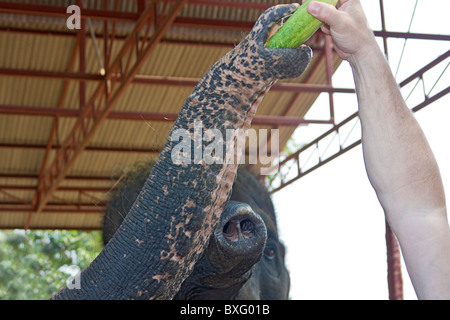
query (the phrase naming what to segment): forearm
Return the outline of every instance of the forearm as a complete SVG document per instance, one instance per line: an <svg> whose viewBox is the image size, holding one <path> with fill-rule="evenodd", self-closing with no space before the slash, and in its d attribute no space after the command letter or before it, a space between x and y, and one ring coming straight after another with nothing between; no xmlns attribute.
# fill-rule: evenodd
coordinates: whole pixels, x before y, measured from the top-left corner
<svg viewBox="0 0 450 320"><path fill-rule="evenodd" d="M364 157L369 178L379 198L384 209L390 213L395 212L410 212L445 207L445 197L437 163L422 130L411 112L407 107L388 65L382 53L374 42L372 47L368 49L362 57L355 58L350 61L353 70L358 100L362 131L362 137ZM398 221L389 221L394 224Z"/></svg>
<svg viewBox="0 0 450 320"><path fill-rule="evenodd" d="M450 236L446 213L445 195L437 163L422 131L412 113L407 107L384 56L374 43L373 47L368 49L363 56L350 60L353 70L358 99L362 131L362 145L368 176L385 211L388 222L399 240L408 269L419 298L450 298Z"/></svg>
<svg viewBox="0 0 450 320"><path fill-rule="evenodd" d="M309 12L325 23L322 30L331 35L336 51L341 58L349 61L353 71L357 93L362 130L363 149L368 175L383 206L389 213L408 210L410 208L416 209L441 207L445 206L443 189L437 164L421 129L405 103L389 67L372 34L360 2L356 0L339 0L339 10L328 4L310 1L308 8Z"/></svg>

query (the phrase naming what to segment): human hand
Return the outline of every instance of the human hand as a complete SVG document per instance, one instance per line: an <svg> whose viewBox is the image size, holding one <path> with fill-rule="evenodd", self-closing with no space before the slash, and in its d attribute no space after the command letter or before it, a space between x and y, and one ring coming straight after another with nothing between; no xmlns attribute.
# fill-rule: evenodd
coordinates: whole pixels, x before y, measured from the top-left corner
<svg viewBox="0 0 450 320"><path fill-rule="evenodd" d="M325 34L331 35L336 51L341 58L350 61L363 57L377 45L373 33L368 25L367 20L359 0L339 0L337 7L321 2L313 1L308 4L307 10L313 16L324 23L321 28Z"/></svg>

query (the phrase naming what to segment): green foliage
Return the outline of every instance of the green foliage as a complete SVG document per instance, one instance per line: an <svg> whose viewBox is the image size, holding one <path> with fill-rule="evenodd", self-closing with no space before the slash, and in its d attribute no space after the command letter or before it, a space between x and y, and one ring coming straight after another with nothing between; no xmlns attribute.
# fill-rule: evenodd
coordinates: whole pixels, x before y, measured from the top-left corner
<svg viewBox="0 0 450 320"><path fill-rule="evenodd" d="M29 230L0 231L0 299L48 299L66 285L66 281L74 272L77 266L82 270L87 267L102 249L101 232L96 232Z"/></svg>

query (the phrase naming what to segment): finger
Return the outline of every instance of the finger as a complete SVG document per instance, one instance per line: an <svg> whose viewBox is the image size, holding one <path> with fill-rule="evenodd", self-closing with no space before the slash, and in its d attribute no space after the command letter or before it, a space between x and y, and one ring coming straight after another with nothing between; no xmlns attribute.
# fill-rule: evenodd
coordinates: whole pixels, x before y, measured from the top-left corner
<svg viewBox="0 0 450 320"><path fill-rule="evenodd" d="M331 35L331 32L329 26L325 24L322 24L321 29L321 30L324 34Z"/></svg>
<svg viewBox="0 0 450 320"><path fill-rule="evenodd" d="M339 18L339 13L336 8L332 5L325 3L314 1L313 1L308 4L307 10L311 15L320 20L326 23L331 26L338 22L335 20Z"/></svg>
<svg viewBox="0 0 450 320"><path fill-rule="evenodd" d="M337 9L338 8L343 4L346 2L351 1L349 0L339 0L337 4L336 5ZM302 0L301 3L302 5L307 1L309 0Z"/></svg>
<svg viewBox="0 0 450 320"><path fill-rule="evenodd" d="M339 0L338 2L338 6L340 6L349 1L351 0Z"/></svg>
<svg viewBox="0 0 450 320"><path fill-rule="evenodd" d="M351 1L349 0L339 0L336 6L337 10L338 9L347 2Z"/></svg>
<svg viewBox="0 0 450 320"><path fill-rule="evenodd" d="M340 0L337 2L341 2L344 3L350 0ZM302 5L307 1L309 0L302 0L301 3Z"/></svg>

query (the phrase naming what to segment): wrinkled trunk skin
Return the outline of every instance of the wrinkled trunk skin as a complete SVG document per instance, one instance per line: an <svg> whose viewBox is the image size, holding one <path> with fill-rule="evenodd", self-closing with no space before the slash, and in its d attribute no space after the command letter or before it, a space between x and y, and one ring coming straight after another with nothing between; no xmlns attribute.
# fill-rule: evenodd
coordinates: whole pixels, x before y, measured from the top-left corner
<svg viewBox="0 0 450 320"><path fill-rule="evenodd" d="M90 266L81 273L81 289L64 288L53 299L172 299L182 283L189 275L208 244L208 240L214 230L230 194L238 164L202 164L177 165L171 161L171 151L176 143L168 139L142 190L118 231ZM172 129L188 129L193 137L193 121L200 120L203 124L203 130L218 129L223 132L227 129L247 129L265 92L279 79L297 77L305 70L311 58L311 49L304 46L297 49L265 49L264 45L270 30L281 17L293 12L299 4L272 7L262 14L249 34L240 44L221 59L205 74L186 101Z"/></svg>

